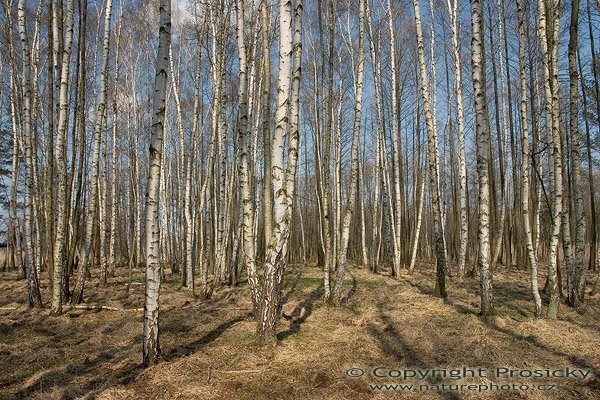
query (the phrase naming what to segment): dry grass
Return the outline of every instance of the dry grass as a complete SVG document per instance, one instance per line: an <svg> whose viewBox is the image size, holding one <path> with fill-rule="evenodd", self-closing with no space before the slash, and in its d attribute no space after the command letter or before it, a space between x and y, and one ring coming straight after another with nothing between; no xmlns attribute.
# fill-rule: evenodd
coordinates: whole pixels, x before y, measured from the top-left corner
<svg viewBox="0 0 600 400"><path fill-rule="evenodd" d="M446 303L431 296L434 277L430 266L422 266L418 273L395 280L354 267L347 280L348 298L343 306L334 308L323 306L320 270L313 266L295 266L288 269L279 345L262 349L254 345L255 324L249 314L249 294L246 286L218 290L211 301L192 299L187 291L178 288L178 277L169 277L161 293L162 312L161 316L163 363L144 371L140 369L142 320L141 312L129 311L72 309L59 317L50 317L47 310L27 310L24 303L25 283L7 272L0 275L0 399L66 399L70 398L135 399L384 399L390 398L449 399L600 399L600 337L600 311L596 298L589 298L585 307L576 311L562 306L558 322L532 319L527 273L499 271L495 277L495 292L500 316L484 322L478 315L477 281L451 279L449 285L450 300ZM567 367L591 369L590 377L584 381L562 378L548 380L469 378L445 383L500 383L557 384L556 391L500 392L371 392L369 383L437 384L437 380L409 381L377 379L367 375L357 379L348 378L344 372L349 368L371 369L376 367L438 369L464 366L491 370L496 367L541 369ZM88 304L100 304L114 308L138 308L142 306L143 284L135 284L125 294L125 278L116 277L106 289L93 280L86 290ZM49 298L46 282L42 294ZM134 280L142 281L140 272Z"/></svg>

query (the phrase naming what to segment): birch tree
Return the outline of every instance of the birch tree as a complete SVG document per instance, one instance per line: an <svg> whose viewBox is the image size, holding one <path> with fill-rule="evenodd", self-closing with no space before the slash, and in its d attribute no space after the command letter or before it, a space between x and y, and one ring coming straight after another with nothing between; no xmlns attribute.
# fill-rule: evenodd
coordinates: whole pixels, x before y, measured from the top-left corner
<svg viewBox="0 0 600 400"><path fill-rule="evenodd" d="M33 237L34 233L33 208L32 198L35 194L33 185L34 169L33 147L31 129L31 75L29 45L29 41L26 23L26 7L25 0L19 0L18 7L19 33L22 45L22 62L23 66L22 77L23 107L23 120L22 124L25 153L25 159L26 175L24 199L24 213L25 253L25 271L27 280L28 294L28 303L29 307L42 307L42 301L39 286L39 280L37 264L39 260L35 259L33 255Z"/></svg>
<svg viewBox="0 0 600 400"><path fill-rule="evenodd" d="M57 213L56 234L54 246L54 270L52 282L52 301L51 308L53 314L61 314L63 299L63 283L65 268L65 255L67 235L67 210L69 206L67 202L67 162L66 157L67 139L67 131L69 115L68 93L69 89L69 76L74 20L74 0L67 0L67 11L65 27L66 31L64 42L62 47L61 60L59 100L59 109L58 128L55 147L58 180L57 195ZM58 21L54 19L53 23L57 25Z"/></svg>
<svg viewBox="0 0 600 400"><path fill-rule="evenodd" d="M584 217L581 169L579 120L579 83L577 59L578 39L579 0L571 0L571 9L568 52L570 97L569 110L570 118L569 122L570 130L571 164L572 182L571 189L574 206L575 228L575 262L567 272L568 295L567 300L570 305L577 306L583 303L585 291L586 267L584 263L585 251L586 222ZM571 227L563 227L567 229Z"/></svg>
<svg viewBox="0 0 600 400"><path fill-rule="evenodd" d="M82 254L82 259L79 266L77 282L71 300L72 304L77 304L82 301L90 254L94 224L96 217L97 205L99 198L99 188L100 150L102 143L102 131L104 124L104 119L106 112L106 107L108 87L108 59L109 55L112 7L112 0L108 0L106 4L104 34L100 78L100 93L95 118L92 151L91 178L90 191L86 226ZM100 235L104 235L103 229L100 229Z"/></svg>
<svg viewBox="0 0 600 400"><path fill-rule="evenodd" d="M452 40L452 49L454 69L454 85L457 113L458 141L459 177L460 217L460 224L458 264L458 272L459 276L464 276L466 254L468 239L467 191L467 176L466 171L465 148L464 116L462 84L462 75L460 51L458 40L458 27L457 20L458 8L460 0L447 0L447 5L450 16L450 24Z"/></svg>
<svg viewBox="0 0 600 400"><path fill-rule="evenodd" d="M280 302L286 261L293 202L298 146L298 125L300 70L301 64L302 0L295 0L294 29L292 33L292 0L280 0L279 7L280 32L278 86L275 133L273 137L271 160L274 201L273 205L274 217L274 227L267 251L260 303L257 334L260 343L269 344L276 342L276 326L281 306ZM284 152L288 128L290 131L287 168L284 172ZM294 73L292 78L290 69L293 60ZM287 118L291 110L291 119Z"/></svg>
<svg viewBox="0 0 600 400"><path fill-rule="evenodd" d="M113 102L112 106L113 110L112 140L111 181L111 190L110 201L111 207L109 241L109 252L108 265L110 274L114 276L116 268L116 240L117 206L117 175L118 171L117 166L117 131L118 109L119 106L117 101L119 93L118 91L119 83L119 70L120 66L119 61L119 56L123 10L122 12L123 4L121 0L120 5L120 11L119 20L115 37L116 44L115 55L115 74L114 78L115 82L113 96Z"/></svg>
<svg viewBox="0 0 600 400"><path fill-rule="evenodd" d="M538 32L541 50L543 77L545 96L546 100L545 111L547 137L551 144L551 158L550 175L552 187L552 226L550 234L548 273L548 285L549 301L547 313L548 318L556 319L559 299L558 279L557 275L558 269L558 244L561 225L562 209L562 159L560 133L557 118L558 105L553 103L558 100L558 87L552 84L555 79L558 85L557 74L554 78L556 65L552 63L554 48L548 46L548 39L556 36L554 30L548 31L545 16L555 14L555 22L558 12L557 6L552 7L547 14L546 4L544 0L538 0ZM557 5L554 0L552 4Z"/></svg>
<svg viewBox="0 0 600 400"><path fill-rule="evenodd" d="M396 277L399 273L401 264L402 250L401 234L402 232L402 197L403 189L401 186L402 175L401 142L401 135L399 125L399 117L398 103L400 102L398 90L396 58L396 44L394 31L393 14L390 0L388 0L388 12L389 16L388 20L390 33L390 62L392 78L391 80L392 88L392 130L393 152L395 205L394 238L394 266L393 270Z"/></svg>
<svg viewBox="0 0 600 400"><path fill-rule="evenodd" d="M244 34L244 0L236 0L237 40L239 64L239 71L240 80L238 92L238 137L241 145L241 149L239 162L241 191L241 199L243 206L242 214L243 248L244 260L252 293L252 300L255 311L259 302L258 281L257 279L254 242L254 206L251 191L249 156L249 151L250 133L248 130L248 106L247 61L246 48Z"/></svg>
<svg viewBox="0 0 600 400"><path fill-rule="evenodd" d="M351 154L351 162L350 183L348 197L341 228L341 239L338 256L338 268L335 286L333 292L333 300L337 303L341 303L343 284L346 270L347 254L351 220L354 210L357 194L359 158L359 138L361 129L362 115L362 101L363 95L365 52L364 45L366 4L364 0L359 0L359 19L358 42L358 52L356 80L354 87L355 91L354 114L353 134Z"/></svg>
<svg viewBox="0 0 600 400"><path fill-rule="evenodd" d="M432 101L430 93L426 62L425 63L423 32L422 27L419 0L413 0L417 37L417 51L419 62L420 73L421 93L426 124L428 135L428 152L433 212L433 222L435 231L436 249L436 284L434 292L435 296L444 298L447 297L446 286L446 277L447 271L444 235L442 205L440 192L439 175L439 160L437 150L437 134L432 111Z"/></svg>
<svg viewBox="0 0 600 400"><path fill-rule="evenodd" d="M264 218L263 218L265 242L265 249L268 245L268 243L272 236L272 227L273 223L272 218L273 211L272 206L272 195L271 158L271 103L270 99L271 91L270 38L270 31L271 19L269 9L267 4L267 0L263 0L261 4L262 42L262 51L264 82L262 94L263 123L262 121L263 143L264 172L263 193L263 208Z"/></svg>
<svg viewBox="0 0 600 400"><path fill-rule="evenodd" d="M534 315L537 317L541 316L542 308L541 299L538 286L538 266L537 253L534 248L529 207L530 200L529 191L529 161L530 157L529 150L529 136L527 108L527 86L525 68L525 33L522 1L518 0L517 4L519 32L519 57L520 91L521 95L520 104L520 111L522 135L522 158L523 162L522 179L522 197L521 201L524 231L526 242L527 255L530 263L531 281L531 288L534 301Z"/></svg>
<svg viewBox="0 0 600 400"><path fill-rule="evenodd" d="M155 76L153 100L153 110L151 130L151 140L149 149L150 165L146 197L146 277L144 315L143 346L143 363L145 367L158 363L160 356L159 329L159 299L161 280L161 268L159 252L160 230L158 214L159 192L160 187L165 114L166 87L168 78L169 58L169 52L171 37L171 0L160 0L159 42L155 67Z"/></svg>
<svg viewBox="0 0 600 400"><path fill-rule="evenodd" d="M478 265L480 277L481 315L486 316L494 314L494 309L492 287L492 272L490 266L491 257L489 220L490 212L489 163L489 149L490 143L489 124L487 118L487 104L485 82L483 30L482 9L480 0L471 0L471 13L472 39L471 55L472 65L472 78L473 82L476 119L477 164L478 180L479 207L478 216L479 221L478 232Z"/></svg>

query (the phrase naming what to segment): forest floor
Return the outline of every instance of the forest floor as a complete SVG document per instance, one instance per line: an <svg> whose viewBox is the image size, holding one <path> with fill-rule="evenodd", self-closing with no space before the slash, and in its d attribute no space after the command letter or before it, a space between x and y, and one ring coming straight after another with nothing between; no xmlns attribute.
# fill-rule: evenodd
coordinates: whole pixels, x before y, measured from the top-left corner
<svg viewBox="0 0 600 400"><path fill-rule="evenodd" d="M495 301L500 315L484 322L478 315L478 280L450 278L448 302L432 297L434 277L432 265L422 265L416 273L394 280L388 276L371 274L367 269L351 268L347 276L347 296L342 307L323 306L321 272L316 266L290 266L286 273L285 297L277 347L260 348L254 344L255 323L250 314L249 290L246 285L217 290L210 301L193 299L185 289L179 288L179 276L168 275L161 292L161 344L164 360L150 369L141 369L143 287L141 270L136 273L130 291L126 293L126 272L103 287L93 278L86 290L86 305L103 305L115 309L69 309L60 317L49 316L49 309L30 310L25 307L25 282L10 273L0 273L0 399L59 399L82 398L111 399L424 399L600 399L600 305L597 297L588 297L585 306L577 311L561 305L557 321L534 319L527 272L499 270L495 275ZM397 378L398 371L448 370L465 367L476 372L474 378L468 370L460 372L467 376L456 380L437 376ZM549 370L557 375L553 378L495 377L497 367L524 370ZM410 385L384 391L369 385L389 384ZM561 377L567 367L590 375ZM48 283L43 281L42 296L48 300ZM393 375L383 378L372 375Z"/></svg>

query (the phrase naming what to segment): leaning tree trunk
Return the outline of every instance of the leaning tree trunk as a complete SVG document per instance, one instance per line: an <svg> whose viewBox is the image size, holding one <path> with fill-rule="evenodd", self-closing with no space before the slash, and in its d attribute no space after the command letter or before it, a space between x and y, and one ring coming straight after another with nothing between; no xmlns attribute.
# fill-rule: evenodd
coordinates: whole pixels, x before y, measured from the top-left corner
<svg viewBox="0 0 600 400"><path fill-rule="evenodd" d="M146 200L146 276L143 341L143 363L146 367L158 362L160 355L159 332L159 295L161 280L161 269L159 252L160 230L158 214L159 192L160 187L165 114L165 104L168 68L171 27L171 5L170 0L160 0L160 20L158 49L155 67L156 72L154 85L153 108L153 113L151 129L151 141L149 151L149 170Z"/></svg>
<svg viewBox="0 0 600 400"><path fill-rule="evenodd" d="M474 93L476 116L477 171L478 175L479 208L478 245L478 264L480 276L481 316L491 315L494 311L492 287L492 272L490 266L491 251L490 246L490 230L489 226L490 216L489 161L489 153L490 139L489 126L487 118L487 104L484 73L485 74L483 57L484 52L482 10L481 2L477 0L471 0L472 46L471 50L472 64L472 74Z"/></svg>

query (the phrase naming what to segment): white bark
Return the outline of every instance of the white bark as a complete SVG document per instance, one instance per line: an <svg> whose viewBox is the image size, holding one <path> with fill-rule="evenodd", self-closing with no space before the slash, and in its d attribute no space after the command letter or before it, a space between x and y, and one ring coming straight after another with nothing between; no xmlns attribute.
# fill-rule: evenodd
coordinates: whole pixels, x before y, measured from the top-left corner
<svg viewBox="0 0 600 400"><path fill-rule="evenodd" d="M498 28L499 36L498 43L500 44L498 47L499 71L501 86L501 103L502 141L499 145L501 147L500 151L503 156L501 158L501 175L503 181L501 191L500 215L498 221L496 243L493 252L491 264L493 270L502 250L502 245L504 237L504 228L506 216L507 203L508 181L506 175L508 171L507 166L507 161L508 157L507 150L508 126L506 103L507 102L506 85L503 50L502 45L504 42L503 13L502 0L497 0L498 16ZM509 267L512 260L508 260Z"/></svg>
<svg viewBox="0 0 600 400"><path fill-rule="evenodd" d="M151 141L149 150L150 162L146 200L146 279L144 317L143 346L143 362L145 367L157 363L160 356L159 331L159 298L161 279L161 268L159 254L159 245L160 229L158 216L159 190L160 185L165 114L165 103L168 69L171 26L171 5L170 0L160 0L160 14L159 43L156 61L151 132Z"/></svg>
<svg viewBox="0 0 600 400"><path fill-rule="evenodd" d="M494 313L492 282L490 235L490 207L489 164L490 131L487 110L487 103L485 83L484 56L483 14L480 0L471 0L471 14L472 36L471 56L472 62L472 76L475 100L476 122L477 164L478 180L479 206L478 217L479 221L478 232L478 264L480 276L481 315L486 316Z"/></svg>
<svg viewBox="0 0 600 400"><path fill-rule="evenodd" d="M574 202L575 236L575 258L573 267L568 271L568 303L577 307L583 303L585 291L586 273L586 267L584 263L585 251L586 224L584 212L582 188L579 122L579 81L577 61L578 33L579 0L572 0L571 5L570 35L568 57L569 55L570 95L570 127L572 175L572 195Z"/></svg>
<svg viewBox="0 0 600 400"><path fill-rule="evenodd" d="M261 5L262 39L262 51L264 82L262 95L263 121L263 140L264 172L263 203L265 244L266 249L272 236L273 220L273 212L272 205L273 199L271 169L271 107L270 103L271 81L270 48L270 32L271 18L267 4L267 0L263 0Z"/></svg>
<svg viewBox="0 0 600 400"><path fill-rule="evenodd" d="M116 267L116 250L115 246L116 238L117 208L117 175L118 171L117 164L117 146L116 142L117 138L118 106L117 102L119 82L119 61L120 39L121 28L122 24L121 19L123 14L121 9L116 35L115 66L115 87L113 95L113 114L112 137L112 155L111 170L112 174L111 179L111 195L110 199L111 209L110 223L109 242L109 250L108 265L110 274L114 276Z"/></svg>
<svg viewBox="0 0 600 400"><path fill-rule="evenodd" d="M71 300L72 305L80 303L83 299L84 286L86 278L92 241L94 222L96 215L96 205L98 201L99 169L99 163L101 140L101 133L106 112L106 106L108 86L108 64L110 37L110 24L112 12L112 0L108 0L106 5L105 24L100 82L100 93L96 111L93 137L90 192L86 225L81 262L79 266L77 281ZM60 269L62 264L58 262L58 247L55 251L55 275ZM57 224L57 244L58 242L59 229ZM63 66L63 74L68 66ZM100 235L105 235L101 229ZM60 206L60 195L59 197L59 208Z"/></svg>
<svg viewBox="0 0 600 400"><path fill-rule="evenodd" d="M69 76L74 19L74 0L69 0L67 4L66 31L62 54L59 97L59 109L58 128L55 146L55 152L58 178L57 197L57 215L56 234L54 246L54 262L52 309L53 314L62 314L63 290L63 283L66 257L67 205L67 162L66 158L67 138L67 129L69 114L68 94L69 90ZM82 263L81 268L85 268Z"/></svg>
<svg viewBox="0 0 600 400"><path fill-rule="evenodd" d="M37 266L35 264L33 244L33 208L32 197L35 195L33 183L34 179L33 156L33 148L31 130L31 76L29 46L29 41L26 26L26 10L25 0L20 0L18 4L19 33L22 44L22 52L23 72L22 76L23 110L23 115L22 124L24 144L26 173L25 177L24 212L25 254L25 270L27 279L28 293L28 305L31 306L41 307L42 303L39 288L39 279Z"/></svg>
<svg viewBox="0 0 600 400"><path fill-rule="evenodd" d="M296 167L297 163L298 139L299 86L300 82L302 15L302 0L296 0L294 23L294 33L292 41L292 0L280 0L279 8L280 18L280 32L278 88L276 115L276 126L272 144L272 176L274 199L274 223L273 236L270 240L265 263L257 332L260 342L271 343L276 340L276 324L281 307L280 303L289 237L289 228L292 211ZM287 170L284 174L284 151L288 129L290 130ZM292 50L293 54L293 81L291 78ZM291 117L288 125L289 113Z"/></svg>
<svg viewBox="0 0 600 400"><path fill-rule="evenodd" d="M551 169L550 174L553 194L552 225L550 236L548 275L549 293L550 297L547 314L548 318L556 319L559 299L557 277L558 261L558 244L561 225L562 207L562 166L561 143L558 122L555 118L558 105L553 104L558 99L553 92L551 83L554 79L554 69L550 69L552 56L550 52L554 53L554 49L549 49L547 40L546 11L546 0L538 0L538 10L539 14L538 31L542 59L544 88L546 100L545 112L547 137L551 144ZM550 11L559 12L556 7L552 7ZM549 35L554 36L553 31ZM555 6L557 2L553 1ZM557 94L558 88L555 88Z"/></svg>
<svg viewBox="0 0 600 400"><path fill-rule="evenodd" d="M358 52L357 71L355 85L354 120L353 129L353 135L351 155L351 172L348 199L341 227L341 235L338 259L338 268L333 295L334 301L339 303L342 298L342 293L346 267L346 261L350 229L350 224L353 213L356 200L358 180L359 154L359 138L361 129L362 115L362 106L364 75L364 65L365 61L364 50L365 19L366 5L364 0L360 0L359 11Z"/></svg>
<svg viewBox="0 0 600 400"><path fill-rule="evenodd" d="M242 213L243 247L244 260L252 293L252 300L255 311L259 303L259 294L258 281L256 271L256 266L254 240L254 204L251 192L249 153L250 132L248 130L248 106L247 63L246 48L244 36L244 0L236 0L237 40L239 64L239 74L240 78L238 94L239 111L238 112L238 138L241 145L241 149L239 161L239 167L241 191L241 200L243 207Z"/></svg>
<svg viewBox="0 0 600 400"><path fill-rule="evenodd" d="M523 162L522 179L522 210L526 243L527 253L530 264L532 294L534 298L534 315L538 318L541 314L541 299L538 286L538 262L531 229L531 225L529 209L529 161L530 157L529 150L529 137L527 107L527 87L525 71L524 48L525 44L524 22L523 17L522 2L519 0L517 4L518 9L519 27L519 60L521 101L520 102L520 111L522 130L522 156Z"/></svg>
<svg viewBox="0 0 600 400"><path fill-rule="evenodd" d="M401 172L402 171L401 164L401 136L399 128L398 102L400 101L398 92L395 39L392 8L390 0L388 0L389 25L390 33L390 59L392 79L392 133L394 165L394 175L395 207L395 233L394 238L395 242L394 251L394 268L396 276L400 269L402 249L401 242L402 210L402 201Z"/></svg>
<svg viewBox="0 0 600 400"><path fill-rule="evenodd" d="M454 89L456 93L457 120L458 134L459 183L460 209L460 223L458 265L458 272L459 276L463 276L465 272L465 263L468 240L467 188L467 182L465 150L464 114L462 84L462 73L460 51L460 47L458 41L458 27L457 20L458 8L460 0L447 0L447 4L450 16L450 22L452 41L452 49L454 69Z"/></svg>
<svg viewBox="0 0 600 400"><path fill-rule="evenodd" d="M439 179L439 165L437 147L437 136L435 120L432 111L432 99L430 93L429 82L424 53L423 33L422 28L419 4L419 0L413 0L415 12L415 19L417 34L417 50L419 61L422 99L428 136L428 152L430 175L430 181L432 193L433 216L436 235L436 252L437 264L436 262L437 275L435 291L435 295L441 297L446 297L445 279L446 277L446 256L443 223L443 215Z"/></svg>

